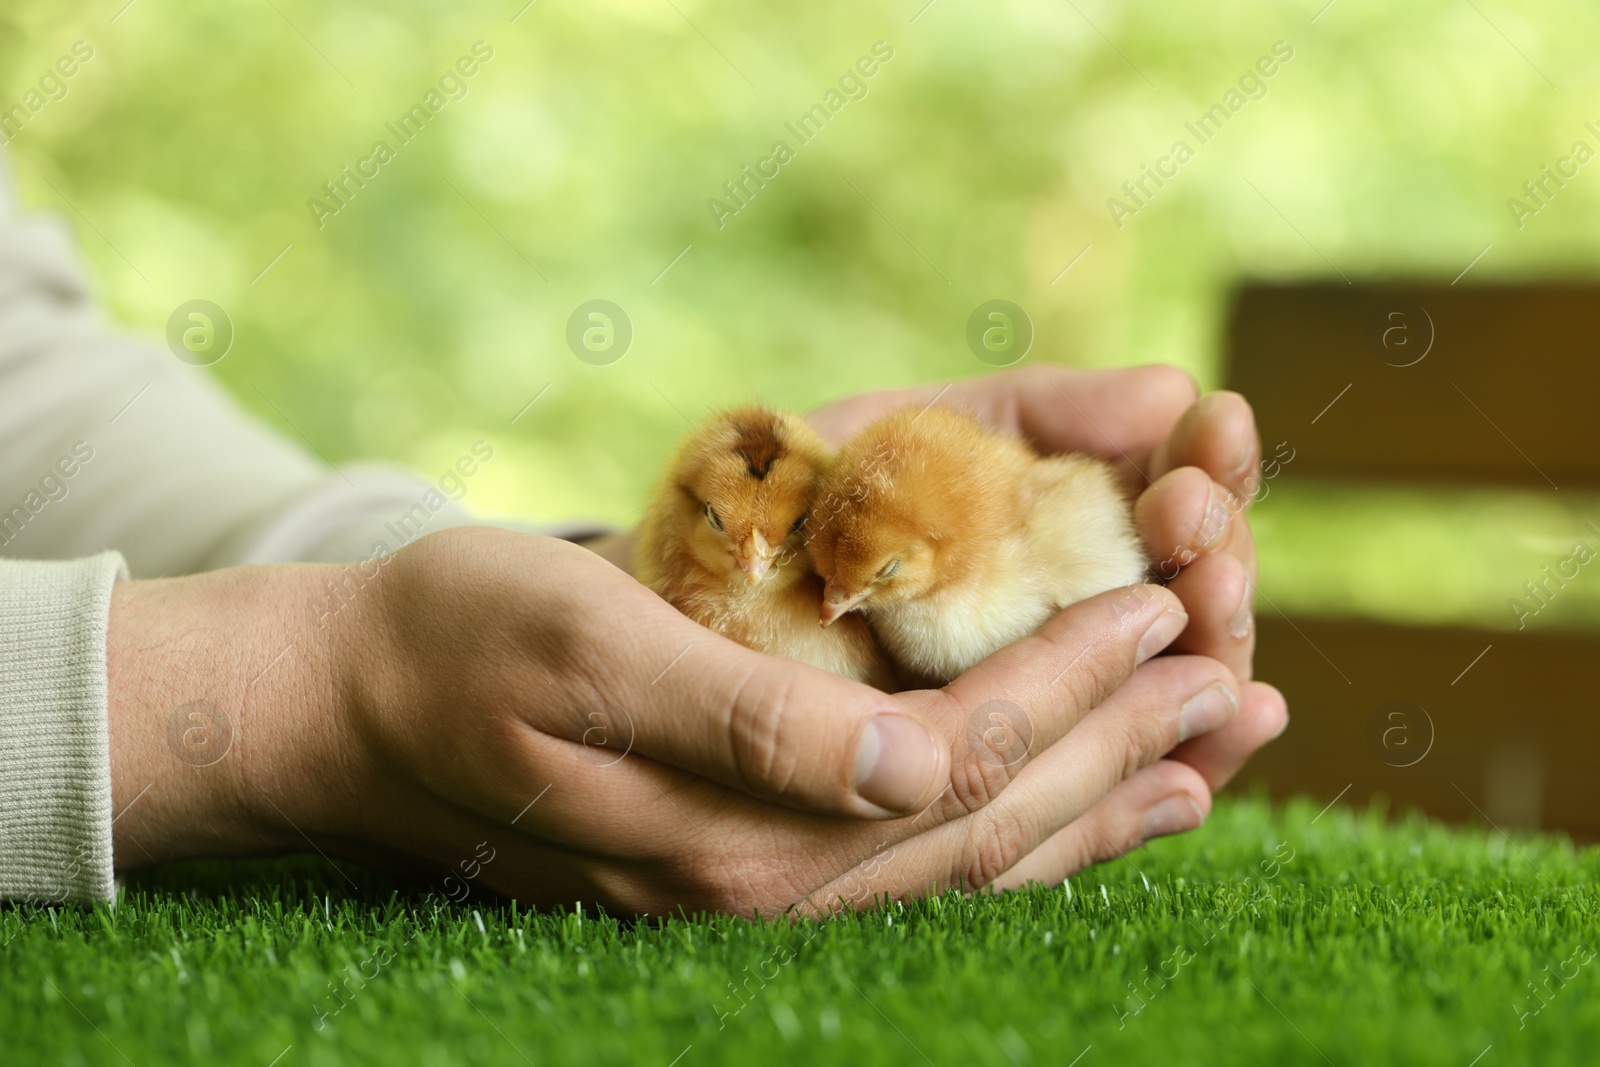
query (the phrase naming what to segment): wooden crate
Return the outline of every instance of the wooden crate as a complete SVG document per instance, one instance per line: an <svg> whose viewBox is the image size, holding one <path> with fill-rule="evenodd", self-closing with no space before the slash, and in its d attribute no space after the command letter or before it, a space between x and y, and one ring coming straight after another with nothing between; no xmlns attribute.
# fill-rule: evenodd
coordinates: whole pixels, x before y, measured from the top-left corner
<svg viewBox="0 0 1600 1067"><path fill-rule="evenodd" d="M1292 477L1395 486L1486 486L1573 493L1600 489L1600 287L1580 285L1475 286L1334 283L1290 286L1250 285L1239 292L1230 321L1228 385L1253 401L1266 448L1286 439L1296 449ZM1425 629L1370 621L1333 622L1284 617L1262 607L1256 674L1285 690L1293 719L1291 729L1249 764L1240 785L1264 780L1274 796L1303 794L1358 803L1382 793L1397 807L1416 806L1445 819L1566 830L1583 839L1600 838L1600 725L1591 666L1600 662L1600 634Z"/></svg>

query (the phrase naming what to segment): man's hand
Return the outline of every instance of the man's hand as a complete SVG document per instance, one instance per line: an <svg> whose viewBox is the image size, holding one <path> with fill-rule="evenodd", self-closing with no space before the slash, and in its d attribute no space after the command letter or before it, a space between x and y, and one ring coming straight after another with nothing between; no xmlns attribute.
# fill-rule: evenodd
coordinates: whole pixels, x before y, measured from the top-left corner
<svg viewBox="0 0 1600 1067"><path fill-rule="evenodd" d="M448 870L537 905L595 900L627 912L709 908L749 915L907 897L951 885L970 890L1033 878L1055 880L1176 826L1142 775L1184 739L1227 730L1244 690L1227 665L1205 656L1153 656L1177 639L1186 621L1177 596L1155 586L1113 591L1063 611L1040 634L1004 649L942 690L889 695L801 664L754 653L696 625L598 556L565 542L489 529L454 529L420 539L353 583L350 568L303 566L241 568L188 578L119 584L113 597L109 660L116 860L121 869L175 857L314 849L408 872ZM318 606L330 581L352 589L335 613Z"/></svg>
<svg viewBox="0 0 1600 1067"><path fill-rule="evenodd" d="M1200 397L1192 379L1176 368L1155 366L1106 371L1084 371L1048 365L1037 365L940 386L864 394L828 405L808 417L824 436L836 445L879 416L904 407L936 403L967 410L992 425L1018 434L1046 453L1087 452L1112 461L1138 493L1134 516L1156 573L1181 600L1190 622L1171 648L1172 652L1213 657L1243 681L1250 679L1255 630L1252 606L1256 569L1255 545L1243 512L1259 488L1261 448L1249 404L1238 394L1223 391ZM1125 827L1142 811L1170 832L1194 827L1209 809L1210 790L1220 789L1258 748L1281 733L1288 723L1282 694L1267 684L1244 684L1240 714L1230 726L1185 744L1114 791L1089 819ZM1108 839L1089 861L1113 856ZM1185 798L1200 807L1186 813Z"/></svg>

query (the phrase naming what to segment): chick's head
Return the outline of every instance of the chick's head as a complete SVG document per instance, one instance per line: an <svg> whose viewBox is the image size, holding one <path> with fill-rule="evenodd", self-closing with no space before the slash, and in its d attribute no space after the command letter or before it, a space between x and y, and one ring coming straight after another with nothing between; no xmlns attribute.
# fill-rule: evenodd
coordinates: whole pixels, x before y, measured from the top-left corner
<svg viewBox="0 0 1600 1067"><path fill-rule="evenodd" d="M681 450L672 474L677 491L674 516L685 548L698 565L734 584L753 588L796 581L805 570L794 563L803 557L803 530L814 489L827 461L827 448L802 419L758 408L744 408L715 417L696 432Z"/></svg>
<svg viewBox="0 0 1600 1067"><path fill-rule="evenodd" d="M815 567L825 583L821 620L825 626L851 610L917 599L931 589L937 580L937 545L914 516L881 507L866 510L852 509L839 512L808 545Z"/></svg>
<svg viewBox="0 0 1600 1067"><path fill-rule="evenodd" d="M825 580L822 625L858 607L869 609L916 600L971 573L982 546L999 531L1002 491L982 474L984 453L991 448L991 436L969 417L934 407L924 412L901 412L874 423L844 445L818 487L807 543L817 574Z"/></svg>

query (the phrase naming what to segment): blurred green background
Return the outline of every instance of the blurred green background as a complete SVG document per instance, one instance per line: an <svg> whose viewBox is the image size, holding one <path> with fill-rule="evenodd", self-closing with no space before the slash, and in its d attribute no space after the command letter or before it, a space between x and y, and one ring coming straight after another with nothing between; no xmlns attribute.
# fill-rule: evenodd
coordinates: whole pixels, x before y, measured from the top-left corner
<svg viewBox="0 0 1600 1067"><path fill-rule="evenodd" d="M478 437L493 442L498 459L473 481L467 504L487 514L633 521L685 417L745 399L801 409L853 391L981 373L963 338L967 317L982 300L1008 298L1029 311L1038 333L1030 359L1094 366L1169 361L1215 387L1228 292L1244 277L1453 278L1488 244L1473 280L1592 276L1600 265L1600 167L1574 181L1519 231L1505 201L1600 118L1600 15L1577 0L1352 0L1202 5L902 0L806 8L700 0L362 3L258 0L235 5L56 0L0 10L0 102L9 107L81 39L95 54L8 149L24 204L69 218L113 319L155 344L178 303L210 298L232 314L238 340L214 372L260 417L293 434L283 415L334 461L373 456L440 471ZM1258 511L1264 595L1283 610L1512 627L1505 601L1569 546L1595 501L1539 494L1372 492L1297 484L1290 468ZM1255 99L1144 208L1117 228L1105 204L1280 40L1294 52ZM578 361L563 340L568 314L594 297L622 305L637 332L627 357L608 367ZM785 130L880 40L894 53L809 145ZM494 54L409 145L386 130L481 40ZM796 158L720 229L705 203L782 139ZM306 202L382 139L396 156L319 229ZM1600 618L1600 593L1576 582L1536 625L1583 625Z"/></svg>

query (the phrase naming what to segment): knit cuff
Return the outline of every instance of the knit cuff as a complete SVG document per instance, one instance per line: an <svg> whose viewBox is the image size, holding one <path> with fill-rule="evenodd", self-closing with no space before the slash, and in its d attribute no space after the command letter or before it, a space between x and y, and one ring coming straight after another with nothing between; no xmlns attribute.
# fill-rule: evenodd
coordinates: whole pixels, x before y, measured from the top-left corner
<svg viewBox="0 0 1600 1067"><path fill-rule="evenodd" d="M0 898L42 901L101 901L113 896L112 823L106 653L110 597L114 581L128 575L120 553L110 552L67 562L0 561Z"/></svg>

